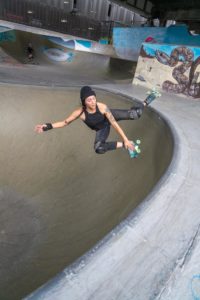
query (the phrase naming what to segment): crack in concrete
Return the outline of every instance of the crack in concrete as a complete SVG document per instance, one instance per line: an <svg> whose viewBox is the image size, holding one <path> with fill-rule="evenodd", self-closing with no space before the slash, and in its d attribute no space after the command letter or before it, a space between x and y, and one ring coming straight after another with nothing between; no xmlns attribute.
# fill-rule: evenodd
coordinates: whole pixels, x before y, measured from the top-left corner
<svg viewBox="0 0 200 300"><path fill-rule="evenodd" d="M167 289L170 289L171 282L176 280L176 275L187 263L191 257L194 250L196 246L198 240L198 236L200 236L200 224L198 224L196 231L192 238L190 239L189 244L186 250L181 257L177 259L174 265L171 269L171 272L169 273L168 279L166 277L166 280L163 279L162 282L163 283L161 287L160 285L160 291L159 293L155 291L154 290L153 297L155 298L150 298L156 300L162 299L162 296ZM155 297L156 295L156 299Z"/></svg>
<svg viewBox="0 0 200 300"><path fill-rule="evenodd" d="M200 236L200 225L199 223L196 231L193 237L190 242L190 244L187 251L186 252L184 256L181 265L180 263L180 268L182 268L187 262L190 258L194 249L195 249L197 241L198 236Z"/></svg>

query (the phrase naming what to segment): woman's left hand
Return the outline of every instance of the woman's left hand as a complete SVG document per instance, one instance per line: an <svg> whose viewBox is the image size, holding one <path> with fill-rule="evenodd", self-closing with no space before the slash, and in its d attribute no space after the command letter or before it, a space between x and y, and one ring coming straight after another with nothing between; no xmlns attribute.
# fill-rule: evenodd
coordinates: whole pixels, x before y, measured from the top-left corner
<svg viewBox="0 0 200 300"><path fill-rule="evenodd" d="M125 142L124 140L124 145L126 149L129 149L133 151L135 150L135 146L133 142L133 141L126 140Z"/></svg>
<svg viewBox="0 0 200 300"><path fill-rule="evenodd" d="M38 133L43 133L43 128L47 126L44 124L42 125L36 125L35 127L35 131Z"/></svg>

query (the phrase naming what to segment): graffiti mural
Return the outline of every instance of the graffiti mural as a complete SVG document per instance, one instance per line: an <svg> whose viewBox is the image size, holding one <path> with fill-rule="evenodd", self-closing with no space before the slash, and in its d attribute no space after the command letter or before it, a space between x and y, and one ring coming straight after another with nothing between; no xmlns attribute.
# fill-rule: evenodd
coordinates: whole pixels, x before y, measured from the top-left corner
<svg viewBox="0 0 200 300"><path fill-rule="evenodd" d="M133 83L138 84L148 87L148 88L154 86L163 90L167 92L172 93L178 94L186 96L190 96L194 98L200 98L200 47L196 46L173 45L165 44L158 44L143 43L142 45Z"/></svg>
<svg viewBox="0 0 200 300"><path fill-rule="evenodd" d="M115 27L113 30L113 44L117 54L120 58L137 61L139 56L142 43L146 42L155 43L153 42L160 43L170 45L175 45L192 46L196 45L198 48L200 45L200 35L192 35L186 25L182 24L183 25L172 25L168 27L139 27L125 28Z"/></svg>
<svg viewBox="0 0 200 300"><path fill-rule="evenodd" d="M179 93L183 93L190 96L195 97L195 98L200 97L200 83L197 82L199 76L199 72L196 72L197 67L200 63L200 56L194 60L194 54L193 50L187 47L183 47L179 46L172 50L169 56L164 52L157 50L156 51L155 55L158 61L163 64L170 66L172 69L172 75L175 80L178 83L174 83L169 80L164 81L162 85L162 89L168 92ZM190 71L188 76L185 75L186 71Z"/></svg>
<svg viewBox="0 0 200 300"><path fill-rule="evenodd" d="M56 37L48 37L48 40L60 46L62 46L70 49L77 50L88 51L92 47L92 43L91 41L76 39L71 39Z"/></svg>
<svg viewBox="0 0 200 300"><path fill-rule="evenodd" d="M43 51L44 54L51 60L55 62L72 62L74 58L74 53L70 52L66 52L61 49L53 48L45 48Z"/></svg>
<svg viewBox="0 0 200 300"><path fill-rule="evenodd" d="M16 40L15 32L12 30L7 30L9 31L0 32L0 42L5 42L9 41L11 42L15 42Z"/></svg>

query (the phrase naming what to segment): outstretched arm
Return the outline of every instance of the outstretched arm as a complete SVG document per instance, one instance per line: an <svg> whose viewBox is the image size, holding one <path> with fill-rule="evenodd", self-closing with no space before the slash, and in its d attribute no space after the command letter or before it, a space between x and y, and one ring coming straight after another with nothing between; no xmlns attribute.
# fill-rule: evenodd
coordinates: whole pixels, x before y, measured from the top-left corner
<svg viewBox="0 0 200 300"><path fill-rule="evenodd" d="M72 113L70 116L65 119L65 120L53 123L48 123L36 125L35 130L36 132L41 133L48 130L56 128L60 128L64 127L68 125L75 120L81 115L82 109L83 108L79 108L73 112Z"/></svg>
<svg viewBox="0 0 200 300"><path fill-rule="evenodd" d="M109 121L110 123L117 132L122 139L124 143L124 145L126 149L130 149L134 151L135 148L134 147L133 143L130 141L129 140L122 129L117 122L111 112L107 106L105 106L105 115Z"/></svg>

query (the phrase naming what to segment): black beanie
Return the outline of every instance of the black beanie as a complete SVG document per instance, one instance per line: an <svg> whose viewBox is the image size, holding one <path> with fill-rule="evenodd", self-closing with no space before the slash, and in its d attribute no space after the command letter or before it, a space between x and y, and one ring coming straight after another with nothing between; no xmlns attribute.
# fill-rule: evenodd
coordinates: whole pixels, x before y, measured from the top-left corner
<svg viewBox="0 0 200 300"><path fill-rule="evenodd" d="M92 89L91 87L87 86L83 86L80 91L80 98L83 106L84 104L85 106L85 99L88 97L93 95L96 96L96 94Z"/></svg>

